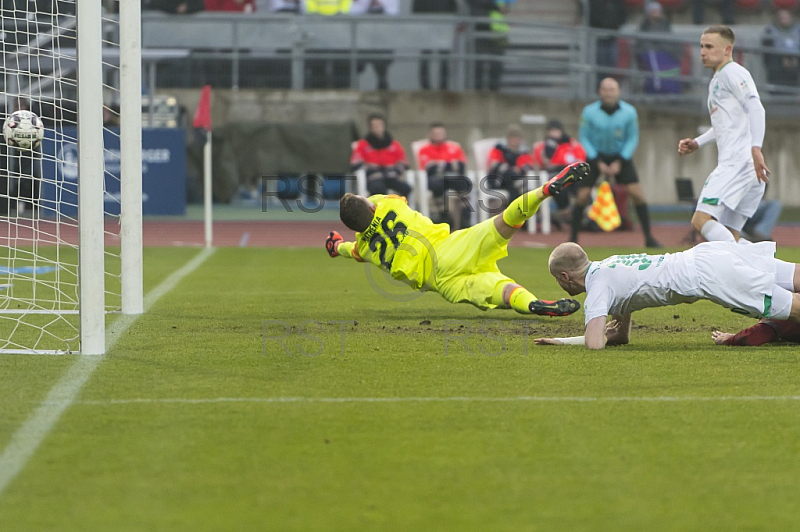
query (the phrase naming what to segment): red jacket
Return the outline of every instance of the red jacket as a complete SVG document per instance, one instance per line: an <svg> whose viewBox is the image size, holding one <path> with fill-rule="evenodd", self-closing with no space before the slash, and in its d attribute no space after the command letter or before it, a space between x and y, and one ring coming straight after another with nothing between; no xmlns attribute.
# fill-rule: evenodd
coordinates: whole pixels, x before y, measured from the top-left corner
<svg viewBox="0 0 800 532"><path fill-rule="evenodd" d="M586 152L580 143L574 139L570 138L568 142L560 143L552 157L547 161L544 151L545 145L544 141L537 142L534 146L533 151L533 163L538 168L547 169L558 168L559 170L575 162L586 162Z"/></svg>
<svg viewBox="0 0 800 532"><path fill-rule="evenodd" d="M442 143L436 144L429 142L424 145L419 152L418 157L420 169L425 169L429 164L442 162L447 163L452 163L458 161L466 163L466 156L460 144L453 141L447 140Z"/></svg>
<svg viewBox="0 0 800 532"><path fill-rule="evenodd" d="M377 149L373 148L365 139L360 139L356 144L352 152L350 161L352 166L357 166L364 164L368 166L391 167L401 163L408 167L405 151L398 141L393 140L387 148Z"/></svg>
<svg viewBox="0 0 800 532"><path fill-rule="evenodd" d="M206 11L244 12L255 12L256 9L255 0L204 0L204 6Z"/></svg>
<svg viewBox="0 0 800 532"><path fill-rule="evenodd" d="M494 165L506 163L511 167L516 167L525 171L533 167L533 160L530 153L519 153L513 152L504 147L496 146L498 147L493 148L489 154L487 170L491 170Z"/></svg>

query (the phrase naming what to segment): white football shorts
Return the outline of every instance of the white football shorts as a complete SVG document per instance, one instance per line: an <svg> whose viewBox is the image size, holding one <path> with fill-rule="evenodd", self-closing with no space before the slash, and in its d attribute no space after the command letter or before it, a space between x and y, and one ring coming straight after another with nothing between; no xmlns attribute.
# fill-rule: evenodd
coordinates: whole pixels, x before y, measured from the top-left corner
<svg viewBox="0 0 800 532"><path fill-rule="evenodd" d="M704 297L737 313L758 318L771 316L773 290L784 290L775 285L776 275L775 242L764 242L745 246L730 242L706 242L698 245L693 249L699 287Z"/></svg>
<svg viewBox="0 0 800 532"><path fill-rule="evenodd" d="M757 180L752 159L747 159L742 161L724 163L717 166L707 179L698 199L696 210L711 215L725 226L740 232L747 219L754 214L764 194L765 184Z"/></svg>

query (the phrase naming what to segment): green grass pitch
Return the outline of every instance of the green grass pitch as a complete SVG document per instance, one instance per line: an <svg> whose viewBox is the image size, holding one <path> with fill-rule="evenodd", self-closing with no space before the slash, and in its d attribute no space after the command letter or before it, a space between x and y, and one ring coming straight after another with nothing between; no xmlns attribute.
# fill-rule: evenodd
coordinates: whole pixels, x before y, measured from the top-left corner
<svg viewBox="0 0 800 532"><path fill-rule="evenodd" d="M564 318L524 318L509 311L481 312L466 305L449 305L433 293L403 302L375 275L371 286L362 265L342 259L330 260L321 249L232 249L220 249L138 320L104 360L16 478L0 496L0 531L276 530L674 531L792 530L800 520L800 347L789 344L750 348L717 347L709 340L713 328L734 331L753 322L706 302L637 313L631 345L591 353L579 347L533 346L534 337L579 334L583 314ZM0 452L77 357L47 357L0 355ZM514 249L500 268L544 299L564 296L545 270L548 250ZM145 250L146 292L198 253L196 249L162 248ZM800 263L800 250L784 249L778 257ZM592 259L631 250L589 250Z"/></svg>

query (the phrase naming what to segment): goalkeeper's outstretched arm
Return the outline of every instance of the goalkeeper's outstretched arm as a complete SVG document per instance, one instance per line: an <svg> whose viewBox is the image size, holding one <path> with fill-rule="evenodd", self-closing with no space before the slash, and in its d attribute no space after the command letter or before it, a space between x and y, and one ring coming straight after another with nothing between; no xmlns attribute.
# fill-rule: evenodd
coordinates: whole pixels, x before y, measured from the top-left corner
<svg viewBox="0 0 800 532"><path fill-rule="evenodd" d="M349 242L343 241L338 244L337 250L339 255L343 257L350 258L360 261L360 257L357 251L355 242Z"/></svg>
<svg viewBox="0 0 800 532"><path fill-rule="evenodd" d="M346 242L340 234L336 231L331 231L326 239L325 244L326 250L331 258L341 256L354 259L360 262L361 258L358 254L355 242Z"/></svg>

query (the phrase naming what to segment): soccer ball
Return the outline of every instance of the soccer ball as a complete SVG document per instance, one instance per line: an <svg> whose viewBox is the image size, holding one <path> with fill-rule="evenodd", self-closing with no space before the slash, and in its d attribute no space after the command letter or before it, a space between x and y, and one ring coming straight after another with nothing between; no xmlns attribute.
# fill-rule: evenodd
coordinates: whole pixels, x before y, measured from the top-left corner
<svg viewBox="0 0 800 532"><path fill-rule="evenodd" d="M19 110L12 113L6 120L3 126L3 134L8 145L23 150L32 150L37 148L41 143L44 136L44 127L40 118L33 112L26 110Z"/></svg>

